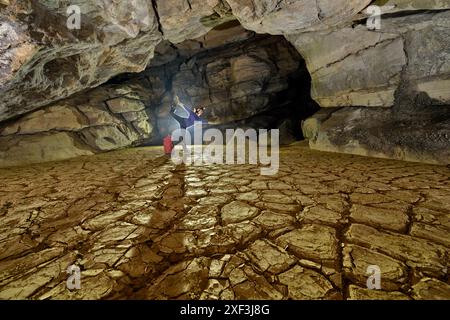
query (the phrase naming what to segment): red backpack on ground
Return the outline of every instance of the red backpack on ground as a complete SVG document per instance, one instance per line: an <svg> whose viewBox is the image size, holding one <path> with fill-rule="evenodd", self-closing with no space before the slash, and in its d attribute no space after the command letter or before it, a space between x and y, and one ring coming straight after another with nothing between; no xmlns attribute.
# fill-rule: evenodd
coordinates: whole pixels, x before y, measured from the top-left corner
<svg viewBox="0 0 450 320"><path fill-rule="evenodd" d="M172 151L174 147L174 145L172 141L171 135L168 135L163 139L164 151L166 155L171 155Z"/></svg>

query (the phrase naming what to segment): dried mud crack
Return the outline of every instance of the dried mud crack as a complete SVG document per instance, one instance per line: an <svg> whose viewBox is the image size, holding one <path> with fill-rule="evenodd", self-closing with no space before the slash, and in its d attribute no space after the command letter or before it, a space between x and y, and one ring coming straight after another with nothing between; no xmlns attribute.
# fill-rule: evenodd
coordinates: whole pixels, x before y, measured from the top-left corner
<svg viewBox="0 0 450 320"><path fill-rule="evenodd" d="M176 166L156 148L139 148L61 162L0 170L0 299L347 299L450 299L450 287L448 274L450 240L450 170L446 167L317 152L300 144L280 149L280 172L274 176L260 176L260 168L250 165ZM368 265L378 265L381 270L382 290L368 290L366 285ZM81 268L81 290L67 290L67 267L75 264Z"/></svg>

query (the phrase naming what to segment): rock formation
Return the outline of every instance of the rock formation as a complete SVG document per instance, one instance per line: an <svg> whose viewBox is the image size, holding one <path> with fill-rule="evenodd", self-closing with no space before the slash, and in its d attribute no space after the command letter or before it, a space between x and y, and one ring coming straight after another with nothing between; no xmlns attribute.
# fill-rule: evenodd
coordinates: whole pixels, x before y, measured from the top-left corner
<svg viewBox="0 0 450 320"><path fill-rule="evenodd" d="M5 166L14 165L19 156L22 164L57 160L144 144L161 143L162 138L178 128L178 124L168 115L174 96L178 95L189 106L201 105L206 107L206 116L211 124L220 129L239 127L250 128L282 128L282 143L288 143L296 140L296 130L301 119L312 114L316 109L315 103L310 99L305 100L309 94L309 82L302 88L289 87L290 82L308 75L304 62L297 52L283 37L260 35L247 31L234 21L199 38L180 43L175 46L165 41L156 47L155 56L148 69L138 74L128 73L117 77L102 86L82 92L9 122L0 127L0 158Z"/></svg>
<svg viewBox="0 0 450 320"><path fill-rule="evenodd" d="M96 87L119 73L143 71L153 55L153 50L162 37L158 29L158 23L151 3L145 0L137 0L122 2L98 1L78 1L77 4L82 11L80 30L70 30L67 26L68 17L67 13L68 5L62 2L44 1L13 1L1 5L0 21L1 25L0 59L1 63L0 79L0 89L2 93L0 100L0 120L5 120L47 105L51 102L67 97L86 88ZM5 40L3 35L8 35Z"/></svg>
<svg viewBox="0 0 450 320"><path fill-rule="evenodd" d="M144 89L142 83L129 82L125 84L102 86L86 93L77 94L70 98L26 115L17 120L4 125L0 132L0 157L3 165L14 165L14 158L9 161L9 155L13 154L20 159L21 163L31 163L65 159L80 155L88 155L130 146L135 146L151 137L155 124L155 119L151 110L145 108L157 98L151 92Z"/></svg>
<svg viewBox="0 0 450 320"><path fill-rule="evenodd" d="M277 44L267 49L263 40L247 50L241 42L254 41L255 33L285 36L304 58L312 80L311 97L323 108L344 108L328 117L326 109L303 124L312 148L434 163L450 163L448 155L450 128L448 106L450 102L450 0L397 1L343 0L334 1L300 0L296 1L252 0L135 0L124 2L96 1L77 1L80 12L80 29L73 29L67 23L76 19L76 10L59 1L2 0L0 4L0 165L7 165L56 160L148 143L167 133L170 128L166 114L171 97L175 92L194 103L210 104L208 117L218 125L265 126L283 127L289 121L289 128L300 128L299 120L287 112L280 121L273 121L273 114L265 115L272 108L277 95L288 87L295 88L295 84L287 84L287 78L297 71L291 50ZM372 18L366 8L370 5L381 5L380 29L370 30L365 23ZM110 83L104 83L118 75L131 72L143 74L116 78ZM164 77L147 77L159 71L165 72ZM388 131L394 125L398 134L391 135ZM143 85L138 80L144 78L148 81ZM136 81L128 92L130 82Z"/></svg>
<svg viewBox="0 0 450 320"><path fill-rule="evenodd" d="M366 156L378 157L437 164L448 164L450 157L449 136L450 121L449 117L450 111L449 107L422 106L409 111L405 108L398 110L385 110L381 108L350 107L340 108L324 108L303 123L303 129L305 136L309 139L310 147L317 150L356 154Z"/></svg>

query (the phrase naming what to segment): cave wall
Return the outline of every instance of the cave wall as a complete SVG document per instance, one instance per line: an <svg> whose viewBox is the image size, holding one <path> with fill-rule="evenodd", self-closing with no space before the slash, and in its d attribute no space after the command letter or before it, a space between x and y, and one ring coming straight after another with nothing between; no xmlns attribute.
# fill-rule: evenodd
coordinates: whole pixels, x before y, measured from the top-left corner
<svg viewBox="0 0 450 320"><path fill-rule="evenodd" d="M353 106L391 107L395 105L396 94L402 94L401 98L417 95L419 92L427 94L434 104L450 104L450 11L442 12L427 12L395 17L386 17L381 20L382 30L369 31L364 23L331 31L325 31L288 36L288 38L305 58L312 78L312 96L322 107Z"/></svg>
<svg viewBox="0 0 450 320"><path fill-rule="evenodd" d="M138 0L114 2L106 1L76 1L82 12L82 29L70 31L67 27L67 11L68 5L66 1L46 1L14 0L0 4L0 21L1 25L0 52L0 121L35 110L52 102L69 96L84 89L95 87L105 82L115 75L125 72L138 72L143 70L153 56L153 49L161 40L162 36L158 29L158 20L150 3L145 0Z"/></svg>
<svg viewBox="0 0 450 320"><path fill-rule="evenodd" d="M34 110L87 88L96 87L117 74L143 71L153 56L155 47L163 40L178 43L203 36L213 28L227 21L237 18L246 29L261 33L285 35L317 29L323 29L351 21L359 11L369 4L370 0L349 0L327 1L305 0L301 1L247 0L137 0L114 2L80 0L76 2L82 11L81 30L69 30L66 26L68 4L64 1L32 0L10 0L6 3L0 1L0 20L2 24L0 42L0 91L0 121Z"/></svg>
<svg viewBox="0 0 450 320"><path fill-rule="evenodd" d="M216 128L282 128L282 142L288 143L296 140L295 129L299 130L300 117L297 112L308 112L312 99L304 100L300 106L295 103L299 93L306 98L309 94L309 84L302 90L289 86L289 82L308 75L303 59L287 40L278 36L257 35L244 29L237 22L200 38L179 44L175 46L163 42L156 49L156 56L147 70L137 74L123 74L94 89L87 90L0 125L0 166L43 162L93 154L137 145L161 144L164 137L180 126L169 114L174 96L178 95L188 106L201 105L206 107L205 117ZM310 115L316 110L311 108Z"/></svg>
<svg viewBox="0 0 450 320"><path fill-rule="evenodd" d="M241 40L212 50L212 45L208 40L198 39L201 45L196 45L191 41L178 48L185 58L178 59L159 68L151 68L142 74L147 74L151 82L164 82L166 86L166 91L162 99L161 104L155 107L160 138L169 134L179 126L169 115L170 107L176 94L188 106L206 106L204 117L216 128L238 127L253 128L267 128L271 125L277 127L276 123L267 120L263 123L257 122L261 115L266 114L277 113L280 121L293 117L297 108L306 112L311 108L309 99L294 105L294 99L299 96L309 97L308 89L304 90L289 86L289 82L308 75L302 59L292 46L282 37L254 35L240 28L231 34ZM226 37L222 40L216 43L226 43ZM285 108L294 112L285 114ZM297 117L297 126L301 118Z"/></svg>
<svg viewBox="0 0 450 320"><path fill-rule="evenodd" d="M319 150L439 164L450 164L450 11L438 11L423 11L383 17L381 31L369 31L363 23L330 32L318 32L288 36L290 40L305 57L312 79L312 97L324 108L344 107L336 112L325 110L308 120L303 126L312 148Z"/></svg>
<svg viewBox="0 0 450 320"><path fill-rule="evenodd" d="M21 164L27 164L67 159L73 157L98 153L141 144L152 136L156 122L151 109L147 107L159 98L153 91L145 90L142 81L138 83L130 81L121 85L104 85L86 92L79 93L69 98L28 114L17 120L9 121L0 126L0 166L6 167Z"/></svg>
<svg viewBox="0 0 450 320"><path fill-rule="evenodd" d="M79 109L53 112L48 108L35 114L29 113L56 102L61 105L71 104L63 99L82 91L81 97L89 91L84 90L97 87L117 75L126 72L142 72L151 63L163 65L177 55L169 52L174 46L188 54L205 48L205 37L210 37L210 50L223 40L219 34L208 36L208 31L236 18L244 28L253 32L285 36L303 56L312 78L312 95L322 108L340 108L338 113L323 111L303 124L305 135L309 137L311 147L316 149L436 163L450 163L447 156L449 129L450 70L449 19L450 0L376 0L299 1L251 0L135 0L124 2L96 1L76 1L82 10L82 29L69 31L65 26L67 4L63 1L8 0L0 2L0 117L3 127L9 125L0 147L0 155L8 164L19 158L11 151L32 141L28 147L41 154L50 154L56 150L65 150L58 159L111 149L97 146L96 138L102 136L106 142L111 132L99 134L99 126L85 117ZM166 109L158 104L153 115L145 105L146 120L143 115L130 121L120 112L105 111L122 124L108 122L109 127L117 128L118 147L139 144L153 136ZM43 119L56 117L63 116L80 123L64 128L43 126L42 132L24 133L18 138L21 129L14 122L23 121L20 116ZM381 30L369 31L365 25L367 15L363 10L370 4L384 5ZM203 78L193 80L198 86L190 93L180 92L195 102L205 97ZM181 84L188 78L189 68L201 66L193 62L173 78ZM389 134L391 126L400 123L404 131L392 138ZM155 57L155 47L166 42L167 54ZM125 97L99 93L102 109L106 100ZM136 127L137 120L148 122L143 134ZM375 130L354 129L354 123L366 124ZM266 68L256 62L242 58L240 63ZM210 117L219 119L220 111L211 109ZM251 114L244 108L237 108L233 112ZM35 162L49 160L46 156L36 158ZM163 106L171 97L163 94ZM414 126L415 134L407 133L410 126ZM49 132L58 133L60 138L53 137ZM419 139L419 147L411 142ZM246 90L255 90L249 83Z"/></svg>

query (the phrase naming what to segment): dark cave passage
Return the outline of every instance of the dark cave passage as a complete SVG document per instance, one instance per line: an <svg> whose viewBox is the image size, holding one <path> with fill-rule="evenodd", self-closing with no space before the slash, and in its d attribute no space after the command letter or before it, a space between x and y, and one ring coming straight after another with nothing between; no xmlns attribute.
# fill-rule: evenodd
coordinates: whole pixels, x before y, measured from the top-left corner
<svg viewBox="0 0 450 320"><path fill-rule="evenodd" d="M320 107L310 98L311 79L303 59L298 52L284 37L256 34L242 28L238 21L231 21L217 27L200 39L185 41L179 44L163 42L156 48L155 56L147 69L139 74L122 74L109 81L109 85L123 85L129 83L138 83L151 97L147 103L152 106L147 111L150 119L154 119L155 134L141 143L145 145L161 144L162 138L177 128L177 124L169 114L170 107L176 94L188 107L202 106L206 107L205 117L212 126L221 130L238 128L249 129L280 129L280 144L286 144L303 139L301 121L313 115Z"/></svg>

